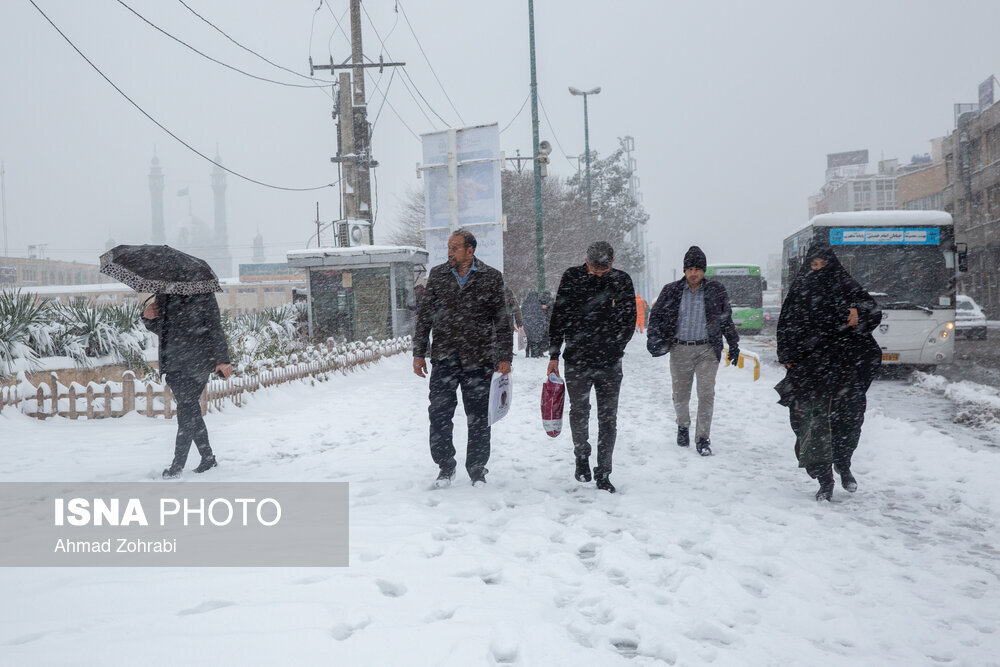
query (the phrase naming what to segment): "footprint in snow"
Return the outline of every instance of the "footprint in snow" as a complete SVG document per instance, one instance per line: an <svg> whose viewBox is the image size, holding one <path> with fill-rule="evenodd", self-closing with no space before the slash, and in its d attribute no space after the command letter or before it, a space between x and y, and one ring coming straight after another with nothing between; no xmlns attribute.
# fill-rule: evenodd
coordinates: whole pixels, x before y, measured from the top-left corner
<svg viewBox="0 0 1000 667"><path fill-rule="evenodd" d="M407 588L402 584L379 579L375 581L380 591L384 596L393 598L400 597L406 594Z"/></svg>
<svg viewBox="0 0 1000 667"><path fill-rule="evenodd" d="M364 628L370 624L370 619L366 619L356 624L350 624L343 622L332 627L330 631L331 636L338 641L344 641L351 637L355 632Z"/></svg>
<svg viewBox="0 0 1000 667"><path fill-rule="evenodd" d="M516 645L512 645L500 642L492 642L490 649L491 655L497 664L515 664L518 659L518 649Z"/></svg>
<svg viewBox="0 0 1000 667"><path fill-rule="evenodd" d="M614 639L610 641L613 647L624 657L629 658L635 658L638 654L638 641L631 639Z"/></svg>
<svg viewBox="0 0 1000 667"><path fill-rule="evenodd" d="M455 609L439 609L441 610L436 610L427 615L424 619L425 623L431 623L439 621L446 621L451 619L455 613Z"/></svg>
<svg viewBox="0 0 1000 667"><path fill-rule="evenodd" d="M231 601L217 600L213 600L211 601L207 601L195 607L179 611L177 615L191 615L200 614L235 605L236 603Z"/></svg>
<svg viewBox="0 0 1000 667"><path fill-rule="evenodd" d="M12 646L26 644L40 639L48 634L47 632L36 632L19 636L5 643Z"/></svg>

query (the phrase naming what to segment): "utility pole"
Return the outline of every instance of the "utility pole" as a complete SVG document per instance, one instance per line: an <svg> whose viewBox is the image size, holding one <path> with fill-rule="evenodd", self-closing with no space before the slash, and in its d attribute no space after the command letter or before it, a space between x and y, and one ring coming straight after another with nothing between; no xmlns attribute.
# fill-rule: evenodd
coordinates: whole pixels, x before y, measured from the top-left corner
<svg viewBox="0 0 1000 667"><path fill-rule="evenodd" d="M335 113L338 121L338 154L330 160L341 166L341 198L343 205L343 217L349 219L362 219L373 223L370 170L379 164L372 158L370 142L370 128L367 119L364 72L365 68L378 67L380 72L386 67L403 66L404 62L384 62L380 55L378 63L365 63L362 44L360 0L350 0L352 54L349 60L337 65L331 60L329 65L314 65L310 57L311 75L316 70L352 70L338 75L338 94Z"/></svg>
<svg viewBox="0 0 1000 667"><path fill-rule="evenodd" d="M538 294L544 293L546 284L543 234L542 191L542 183L541 164L539 160L539 128L535 50L533 7L533 0L528 0L529 20L530 68L530 79L533 143L535 206L537 282Z"/></svg>
<svg viewBox="0 0 1000 667"><path fill-rule="evenodd" d="M521 174L523 170L523 162L528 161L533 161L535 157L529 156L521 156L520 149L516 149L516 157L505 157L506 161L515 163L516 167L515 167L518 174Z"/></svg>

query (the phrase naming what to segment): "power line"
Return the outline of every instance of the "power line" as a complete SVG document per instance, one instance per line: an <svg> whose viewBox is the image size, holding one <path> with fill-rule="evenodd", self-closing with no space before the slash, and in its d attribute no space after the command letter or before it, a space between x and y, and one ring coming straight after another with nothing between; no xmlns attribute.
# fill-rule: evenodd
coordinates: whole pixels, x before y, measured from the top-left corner
<svg viewBox="0 0 1000 667"><path fill-rule="evenodd" d="M369 138L370 142L374 136L374 130L383 108L386 103L389 90L393 81L396 70L395 66L390 76L390 79L383 94L383 99L376 114L374 119L371 124L371 128Z"/></svg>
<svg viewBox="0 0 1000 667"><path fill-rule="evenodd" d="M224 67L249 77L258 80L288 87L303 88L313 89L318 88L325 91L322 84L318 82L313 84L298 84L279 81L255 75L223 62L201 51L184 41L159 27L144 17L131 7L121 0L115 0L122 6L151 27L164 35L177 42L205 58Z"/></svg>
<svg viewBox="0 0 1000 667"><path fill-rule="evenodd" d="M28 0L45 19L76 52L108 83L134 107L147 118L170 136L190 150L212 164L237 177L252 183L273 189L289 191L313 191L335 186L337 182L330 183L314 187L288 187L272 185L249 177L228 168L199 151L171 131L143 109L97 67L44 12L33 0Z"/></svg>
<svg viewBox="0 0 1000 667"><path fill-rule="evenodd" d="M572 161L561 145L555 133L554 127L549 119L540 95L539 94L538 100L541 107L548 126L559 149L562 153L569 164L579 169L579 165L574 165Z"/></svg>
<svg viewBox="0 0 1000 667"><path fill-rule="evenodd" d="M447 127L450 124L433 108L409 74L405 66L402 68L405 77L410 81L413 86L412 91L404 79L403 82L418 108L434 129L436 129L435 124L423 110L415 96L413 90L415 90L429 110ZM384 40L380 35L372 19L363 4L361 6L375 35L380 41L382 49L391 60L392 57L388 50ZM374 61L369 58L370 63Z"/></svg>
<svg viewBox="0 0 1000 667"><path fill-rule="evenodd" d="M527 103L530 97L530 92L529 92L518 111L512 119L504 127L499 133L501 134L507 130L514 122L519 116L523 110Z"/></svg>
<svg viewBox="0 0 1000 667"><path fill-rule="evenodd" d="M322 7L322 0L320 2L312 16L311 22L309 42L308 54L311 59L312 53L312 46L315 28L315 24L316 16Z"/></svg>
<svg viewBox="0 0 1000 667"><path fill-rule="evenodd" d="M183 0L176 0L190 12L228 39L231 42L242 49L256 56L260 59L277 68L302 78L318 82L329 85L336 82L322 79L316 79L276 63L252 49L244 45L232 37L212 22L200 14L190 6Z"/></svg>
<svg viewBox="0 0 1000 667"><path fill-rule="evenodd" d="M406 129L420 142L420 136L409 126L396 109L387 99L387 90L385 95L383 93L383 102L387 104ZM376 91L381 92L378 81L372 81ZM390 84L392 79L390 77Z"/></svg>
<svg viewBox="0 0 1000 667"><path fill-rule="evenodd" d="M331 15L334 19L337 27L350 44L351 42L351 37L346 32L340 22L349 10L349 8L344 11L340 18L338 18L327 0L321 0L322 4L326 6ZM335 34L333 31L329 40L328 41L328 52L330 52L330 45ZM332 53L329 54L332 59Z"/></svg>
<svg viewBox="0 0 1000 667"><path fill-rule="evenodd" d="M454 111L463 125L466 124L460 113L458 111L437 75L412 26L405 11L405 7L397 0L397 5L402 11L404 19L407 24L417 43L420 50L445 96Z"/></svg>

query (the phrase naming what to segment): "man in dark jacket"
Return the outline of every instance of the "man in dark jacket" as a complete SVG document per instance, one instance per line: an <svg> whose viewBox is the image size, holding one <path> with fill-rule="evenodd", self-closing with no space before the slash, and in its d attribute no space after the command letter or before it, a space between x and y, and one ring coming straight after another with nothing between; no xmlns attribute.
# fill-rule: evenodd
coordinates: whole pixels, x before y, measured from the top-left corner
<svg viewBox="0 0 1000 667"><path fill-rule="evenodd" d="M159 339L158 359L160 372L173 393L177 403L178 428L173 461L162 473L164 478L177 477L183 470L193 440L201 456L201 462L194 472L204 472L217 465L211 446L201 410L200 399L211 373L215 372L227 379L232 371L225 334L222 329L219 309L214 293L190 295L158 294L144 309L143 322L147 328L157 334Z"/></svg>
<svg viewBox="0 0 1000 667"><path fill-rule="evenodd" d="M595 242L589 247L584 265L568 268L562 276L553 308L549 329L550 360L546 374L558 373L560 352L564 344L565 375L566 389L570 399L570 424L576 460L575 477L580 482L591 481L589 432L590 397L591 387L595 389L598 414L598 448L597 465L593 471L597 488L614 493L616 489L609 480L616 437L617 411L622 376L622 359L625 348L634 333L636 314L633 282L626 272L612 268L614 253L612 246L605 242Z"/></svg>
<svg viewBox="0 0 1000 667"><path fill-rule="evenodd" d="M440 488L449 485L454 478L456 466L452 419L457 405L457 390L460 385L468 426L466 468L474 485L484 483L490 454L489 395L494 371L506 375L511 369L513 332L505 298L503 278L500 272L474 257L476 238L471 232L460 228L448 239L448 261L431 269L418 312L413 341L413 370L420 377L426 377L428 352L432 364L429 392L430 447L432 458L441 470L434 485Z"/></svg>
<svg viewBox="0 0 1000 667"><path fill-rule="evenodd" d="M739 337L732 319L732 311L727 292L721 283L704 279L707 260L700 247L691 246L684 257L684 278L664 286L651 312L647 335L647 348L654 357L670 353L670 366L672 381L672 396L677 422L677 445L689 446L690 413L689 406L693 380L697 378L698 406L696 428L697 452L703 456L711 456L710 430L714 407L715 381L723 347L723 335L729 344L729 360L735 364L739 357Z"/></svg>
<svg viewBox="0 0 1000 667"><path fill-rule="evenodd" d="M790 287L782 307L777 330L777 358L789 371L776 388L780 395L779 403L789 407L791 427L796 436L795 451L800 466L821 484L816 500L831 500L834 485L833 468L840 473L843 487L850 492L856 492L857 482L850 470L853 453L858 445L867 404L866 393L881 363L881 348L871 334L882 320L882 313L874 299L842 266L831 248L816 245L808 250L803 265Z"/></svg>

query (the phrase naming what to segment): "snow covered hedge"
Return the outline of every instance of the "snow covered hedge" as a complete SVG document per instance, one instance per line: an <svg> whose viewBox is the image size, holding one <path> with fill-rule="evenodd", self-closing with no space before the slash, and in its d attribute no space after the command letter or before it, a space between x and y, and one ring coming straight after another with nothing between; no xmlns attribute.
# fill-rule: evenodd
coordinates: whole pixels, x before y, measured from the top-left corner
<svg viewBox="0 0 1000 667"><path fill-rule="evenodd" d="M154 344L155 337L141 324L141 312L139 304L112 304L93 307L83 303L64 304L39 300L36 296L15 291L0 292L0 380L22 370L37 370L43 357L59 356L71 358L78 367L91 367L98 358L103 363L125 364L138 371L148 370L144 360L144 351Z"/></svg>
<svg viewBox="0 0 1000 667"><path fill-rule="evenodd" d="M77 367L90 367L101 364L124 364L140 377L156 374L145 361L148 351L155 349L156 338L141 322L141 304L116 304L92 306L84 303L64 304L39 300L35 295L5 290L0 293L0 381L20 371L40 370L43 357L70 357ZM235 316L223 312L222 322L230 347L230 354L236 374L251 373L259 369L282 365L288 356L307 349L304 333L305 313L304 304L288 304Z"/></svg>

